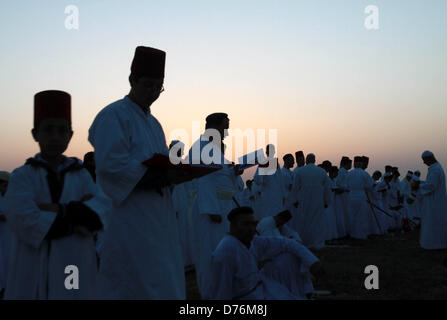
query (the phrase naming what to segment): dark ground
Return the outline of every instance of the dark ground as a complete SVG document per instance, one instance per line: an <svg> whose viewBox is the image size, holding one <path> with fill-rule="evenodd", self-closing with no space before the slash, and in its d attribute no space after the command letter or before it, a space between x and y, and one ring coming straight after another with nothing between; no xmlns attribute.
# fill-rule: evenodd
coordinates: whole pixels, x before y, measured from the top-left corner
<svg viewBox="0 0 447 320"><path fill-rule="evenodd" d="M447 299L447 267L443 264L447 254L447 250L439 251L425 250L421 249L418 242L420 232L416 230L406 234L386 235L366 240L340 240L331 242L330 244L350 247L327 247L315 252L322 263L326 272L326 276L315 280L314 285L316 291L331 291L332 295L316 297L316 299L379 299L383 300L398 299ZM379 270L379 290L366 290L364 284L365 278L369 275L364 273L364 268L369 265L376 265ZM194 272L186 273L187 299L200 299L196 283Z"/></svg>

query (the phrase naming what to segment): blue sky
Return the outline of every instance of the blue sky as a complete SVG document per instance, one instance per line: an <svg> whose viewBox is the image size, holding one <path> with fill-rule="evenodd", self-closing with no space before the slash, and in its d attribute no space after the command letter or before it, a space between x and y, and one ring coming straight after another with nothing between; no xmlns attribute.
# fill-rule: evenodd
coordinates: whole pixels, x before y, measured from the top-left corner
<svg viewBox="0 0 447 320"><path fill-rule="evenodd" d="M1 67L1 99L0 120L3 136L0 146L4 151L0 160L1 170L12 170L38 150L30 135L33 95L40 90L59 89L68 91L73 96L73 116L75 135L67 153L80 157L92 148L87 141L87 131L96 114L108 104L124 96L129 90L127 78L135 47L139 45L153 46L167 51L166 90L151 110L162 124L166 134L177 128L190 129L192 121L203 121L207 114L217 111L228 112L233 128L273 128L279 131L278 151L280 155L300 149L317 154L317 162L327 159L337 163L342 155L367 154L371 159L371 169L382 169L385 164L391 163L402 168L401 172L411 168L426 170L419 157L423 150L430 149L435 153L443 165L447 165L446 137L447 65L445 54L447 50L447 1L362 1L309 1L173 1L49 0L19 1L3 0L0 5ZM364 28L365 8L368 4L379 7L379 30L368 30ZM63 24L67 16L64 11L67 5L76 5L79 10L79 30L67 30Z"/></svg>

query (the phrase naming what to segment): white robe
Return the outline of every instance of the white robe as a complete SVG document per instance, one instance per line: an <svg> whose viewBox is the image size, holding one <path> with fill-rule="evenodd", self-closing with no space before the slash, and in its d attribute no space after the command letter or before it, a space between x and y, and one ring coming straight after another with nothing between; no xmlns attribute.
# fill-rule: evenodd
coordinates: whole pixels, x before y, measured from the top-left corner
<svg viewBox="0 0 447 320"><path fill-rule="evenodd" d="M232 198L238 198L238 176L235 175L234 169L225 163L224 154L220 154L220 164L223 164L223 168L206 176L193 180L193 188L197 195L194 201L192 212L193 228L192 246L193 248L193 259L199 291L203 297L209 285L211 255L218 244L229 230L229 221L226 219L228 214L236 205ZM196 145L200 143L200 151L211 142L197 140L189 152L187 160L191 163L195 156L193 153ZM209 214L220 215L222 220L220 223L211 222ZM203 159L201 157L197 160Z"/></svg>
<svg viewBox="0 0 447 320"><path fill-rule="evenodd" d="M260 220L256 228L256 229L261 236L280 237L284 237L295 240L302 243L302 239L297 232L286 225L286 224L278 228L275 221L273 216L269 216L271 217L266 217Z"/></svg>
<svg viewBox="0 0 447 320"><path fill-rule="evenodd" d="M29 165L25 165L14 170L10 178L7 192L5 196L4 206L9 225L13 231L12 253L8 271L8 277L5 295L5 299L95 299L95 288L97 273L96 251L94 243L93 235L86 230L83 234L75 232L71 235L51 240L44 239L56 217L56 213L40 210L37 204L52 203L50 191L46 177L47 173L46 169ZM80 201L82 197L91 194L95 197L83 203L97 213L104 224L104 215L110 207L110 200L100 192L87 170L82 169L77 171L70 171L65 174L64 183L59 203L67 204L71 201ZM64 283L66 278L65 269L69 265L76 265L79 271L79 290L66 290ZM67 159L59 169L61 169L73 159Z"/></svg>
<svg viewBox="0 0 447 320"><path fill-rule="evenodd" d="M446 183L444 170L439 163L436 163L431 165L428 169L426 180L421 183L418 194L422 201L420 244L423 249L443 249L447 248L447 206Z"/></svg>
<svg viewBox="0 0 447 320"><path fill-rule="evenodd" d="M284 185L283 190L285 190L285 197L287 198L290 192L293 185L293 178L294 176L293 171L290 170L282 166L281 171L283 183Z"/></svg>
<svg viewBox="0 0 447 320"><path fill-rule="evenodd" d="M174 187L172 195L174 203L174 207L176 211L177 215L177 219L179 228L179 235L182 251L183 262L185 267L189 266L193 264L191 256L192 256L191 250L190 237L191 228L190 209L191 196L187 187L188 185L187 183L183 183Z"/></svg>
<svg viewBox="0 0 447 320"><path fill-rule="evenodd" d="M319 248L323 247L327 232L327 222L324 205L330 203L330 180L325 171L313 164L309 164L297 170L292 191L289 198L291 203L295 201L299 202L298 209L298 213L296 221L296 225L292 225L300 235L305 245L310 248Z"/></svg>
<svg viewBox="0 0 447 320"><path fill-rule="evenodd" d="M254 237L249 250L244 244L234 237L230 235L226 235L213 253L211 267L211 276L212 274L211 286L204 299L229 300L233 299L240 300L290 300L299 299L300 297L290 292L287 288L278 281L270 277L271 270L264 269L270 264L274 267L279 267L278 273L282 273L286 278L290 279L289 272L301 273L303 274L308 273L310 268L318 259L306 248L293 240L283 238L267 237ZM276 263L285 261L290 262L294 260L291 257L301 262L300 269L290 270L289 265L279 264ZM273 258L273 261L266 264L263 269L258 270L258 262Z"/></svg>
<svg viewBox="0 0 447 320"><path fill-rule="evenodd" d="M337 233L338 237L344 237L349 234L348 204L348 200L349 194L346 182L346 179L348 172L345 168L341 167L339 170L336 180L336 184L338 188L345 190L346 191L340 194L335 194L334 199L334 205L336 217Z"/></svg>
<svg viewBox="0 0 447 320"><path fill-rule="evenodd" d="M101 256L100 276L101 298L110 299L185 299L185 276L175 211L169 188L162 188L162 195L152 190L144 190L134 188L148 169L141 163L157 153L168 155L168 151L163 130L159 122L150 113L146 115L141 108L126 96L104 108L96 117L89 131L89 140L95 149L95 157L97 182L103 190L113 201L113 207L109 214L110 219L108 228L104 234L104 241Z"/></svg>
<svg viewBox="0 0 447 320"><path fill-rule="evenodd" d="M391 228L394 224L394 218L388 216L384 213L379 210L381 209L392 216L391 210L384 208L384 198L386 199L388 190L384 193L379 191L382 190L387 189L387 184L383 181L374 184L373 189L371 200L379 209L374 208L376 215L380 224L381 230L383 234L387 233L389 228Z"/></svg>
<svg viewBox="0 0 447 320"><path fill-rule="evenodd" d="M238 203L239 201L240 206L247 206L252 208L253 210L255 207L255 194L249 188L245 188L239 195L237 199Z"/></svg>
<svg viewBox="0 0 447 320"><path fill-rule="evenodd" d="M375 214L371 207L367 202L368 195L371 201L371 196L374 183L370 176L363 169L357 168L350 171L347 176L347 185L350 191L349 194L349 204L350 228L350 236L359 239L366 239L368 235L379 233L379 228L374 214Z"/></svg>
<svg viewBox="0 0 447 320"><path fill-rule="evenodd" d="M253 189L258 191L258 196L256 202L255 215L255 219L259 220L267 216L275 215L285 210L285 202L287 194L288 193L284 185L284 184L281 172L278 168L268 169L270 168L262 168L258 167L254 176Z"/></svg>
<svg viewBox="0 0 447 320"><path fill-rule="evenodd" d="M399 229L402 227L402 220L406 215L406 208L402 208L398 210L391 210L390 206L393 207L397 206L401 204L399 201L399 194L401 194L401 183L398 179L390 181L390 185L391 189L389 191L388 203L388 207L387 211L391 214L393 215L394 219L391 226L392 228Z"/></svg>
<svg viewBox="0 0 447 320"><path fill-rule="evenodd" d="M329 194L330 199L328 207L325 210L327 225L327 232L325 241L326 240L331 240L339 238L338 230L337 225L337 217L336 208L337 204L335 203L336 195L332 190L333 189L337 188L337 185L335 180L330 180L330 185L331 191Z"/></svg>

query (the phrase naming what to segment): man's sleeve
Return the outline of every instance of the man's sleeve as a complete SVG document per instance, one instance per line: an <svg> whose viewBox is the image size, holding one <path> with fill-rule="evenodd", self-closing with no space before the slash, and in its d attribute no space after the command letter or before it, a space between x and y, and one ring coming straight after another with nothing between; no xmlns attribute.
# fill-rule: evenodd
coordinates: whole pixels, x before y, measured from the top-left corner
<svg viewBox="0 0 447 320"><path fill-rule="evenodd" d="M130 123L125 125L125 120L119 119L119 115L113 110L105 110L98 115L89 131L89 140L95 150L95 161L98 181L104 191L113 201L117 206L125 199L126 199L144 175L147 169L141 162L147 159L138 159L135 155L131 153L130 139L127 127L131 125Z"/></svg>
<svg viewBox="0 0 447 320"><path fill-rule="evenodd" d="M439 183L439 176L435 173L437 172L430 172L429 170L426 181L421 183L420 185L419 192L421 196L425 196L434 192L436 189Z"/></svg>
<svg viewBox="0 0 447 320"><path fill-rule="evenodd" d="M23 170L15 170L11 175L9 182L7 191L4 200L4 211L10 226L20 241L35 248L39 248L55 220L57 215L55 212L41 211L34 200L34 196L32 192L33 187L29 178Z"/></svg>
<svg viewBox="0 0 447 320"><path fill-rule="evenodd" d="M301 262L301 268L300 272L307 272L311 266L319 260L312 252L303 245L294 240L289 239L285 238L267 237L258 236L253 239L252 246L251 250L256 257L258 261L260 261L274 258L280 254L285 252L290 253L296 256Z"/></svg>
<svg viewBox="0 0 447 320"><path fill-rule="evenodd" d="M95 184L91 177L89 173L84 170L83 171L82 179L86 194L91 194L94 196L90 200L84 201L84 205L85 205L95 212L99 217L105 229L106 228L107 218L106 214L112 207L112 203L110 198L106 195L104 193L99 185Z"/></svg>

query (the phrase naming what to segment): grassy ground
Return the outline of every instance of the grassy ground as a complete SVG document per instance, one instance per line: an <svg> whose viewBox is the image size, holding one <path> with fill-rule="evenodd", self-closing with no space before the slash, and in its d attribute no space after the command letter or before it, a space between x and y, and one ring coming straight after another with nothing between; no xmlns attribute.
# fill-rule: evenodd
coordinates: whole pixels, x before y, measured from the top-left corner
<svg viewBox="0 0 447 320"><path fill-rule="evenodd" d="M443 263L447 255L447 251L422 250L418 244L419 234L417 230L407 234L387 235L365 240L345 240L335 241L330 244L348 247L327 247L315 252L321 261L326 272L326 276L315 280L314 284L315 290L328 290L334 293L330 296L319 299L447 299L447 267ZM364 284L365 279L368 275L363 272L367 265L376 265L379 270L379 290L366 290ZM200 299L196 284L194 271L186 274L187 294L187 299Z"/></svg>

